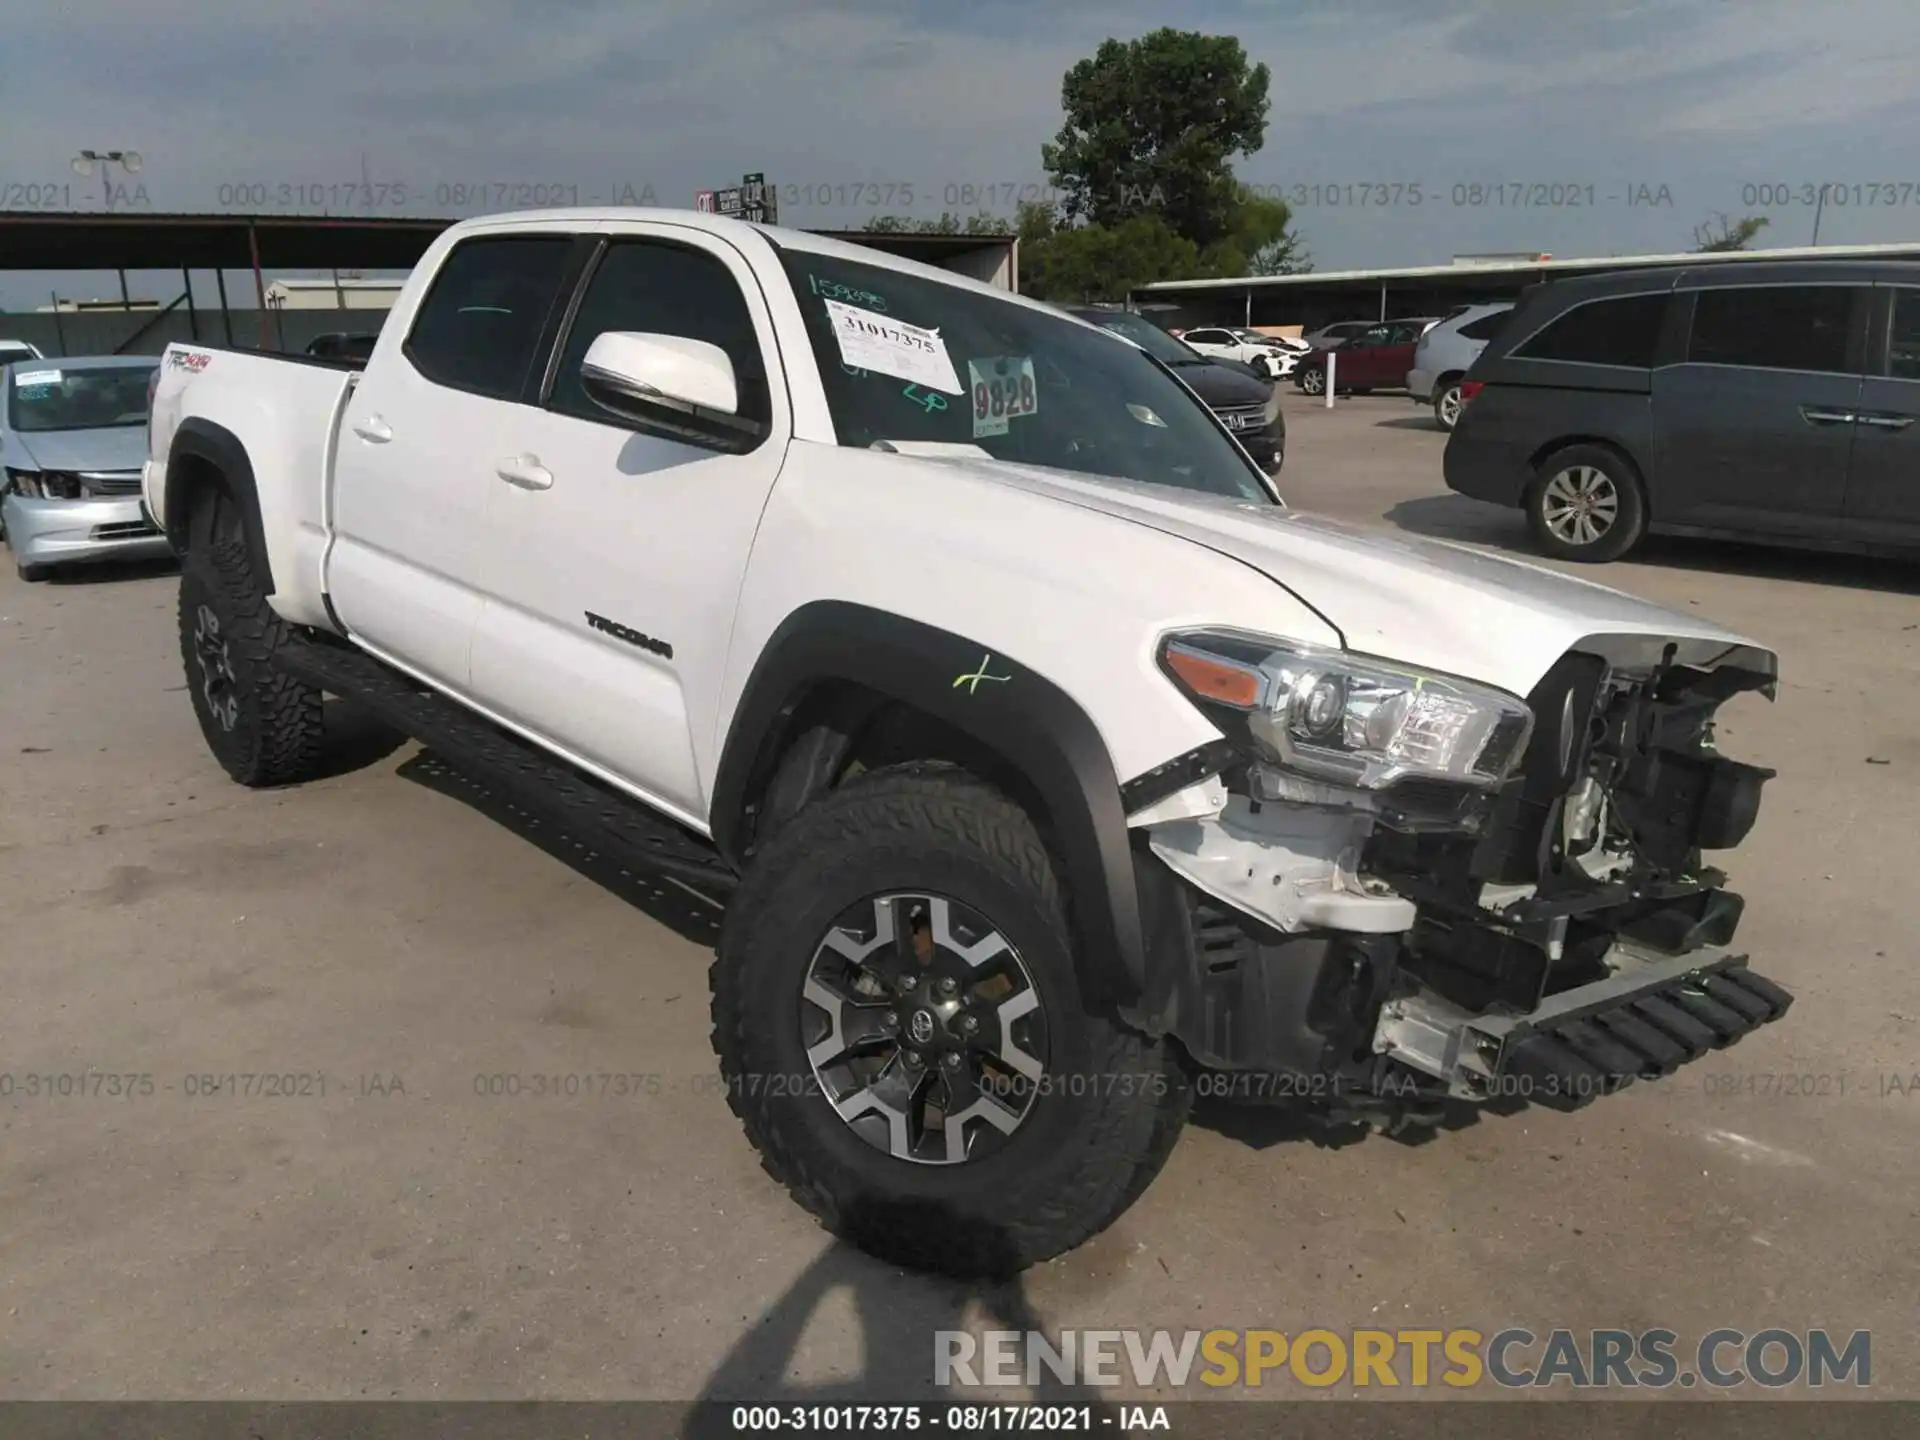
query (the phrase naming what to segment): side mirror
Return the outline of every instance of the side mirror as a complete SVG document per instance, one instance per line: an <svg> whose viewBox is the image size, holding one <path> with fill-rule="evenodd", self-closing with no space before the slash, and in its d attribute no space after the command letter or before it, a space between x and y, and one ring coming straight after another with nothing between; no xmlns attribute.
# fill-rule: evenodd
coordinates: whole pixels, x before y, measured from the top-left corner
<svg viewBox="0 0 1920 1440"><path fill-rule="evenodd" d="M739 388L731 361L719 346L690 338L653 333L605 332L594 339L582 361L580 375L585 394L598 406L620 419L726 448L751 448L765 432L764 426L739 415Z"/></svg>

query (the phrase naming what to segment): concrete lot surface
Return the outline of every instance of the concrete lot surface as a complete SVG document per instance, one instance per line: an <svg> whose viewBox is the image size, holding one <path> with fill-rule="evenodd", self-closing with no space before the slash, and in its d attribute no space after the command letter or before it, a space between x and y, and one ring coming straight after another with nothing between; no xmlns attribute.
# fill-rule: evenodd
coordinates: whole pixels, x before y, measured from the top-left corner
<svg viewBox="0 0 1920 1440"><path fill-rule="evenodd" d="M0 577L0 1074L13 1077L0 1126L0 1397L928 1398L935 1329L1019 1327L1670 1328L1687 1344L1714 1327L1873 1330L1873 1393L1920 1396L1912 1307L1920 1289L1920 1003L1912 911L1920 806L1920 567L1662 542L1598 578L1745 629L1783 654L1780 700L1736 700L1722 734L1727 754L1778 768L1754 836L1729 864L1750 905L1740 942L1799 999L1790 1015L1728 1053L1570 1116L1529 1109L1404 1145L1379 1137L1333 1146L1265 1111L1205 1110L1143 1201L1105 1236L1013 1286L973 1289L895 1272L834 1244L764 1176L712 1082L704 975L716 911L680 889L602 874L565 844L498 813L412 745L384 754L343 706L338 774L292 791L252 794L227 782L202 745L184 692L166 567L25 585ZM1525 552L1520 518L1448 495L1438 480L1443 438L1406 399L1369 396L1327 411L1288 393L1292 441L1283 487L1301 508ZM657 1076L631 1095L498 1096L487 1077ZM92 1071L135 1093L26 1094L28 1078ZM290 1076L250 1095L201 1077Z"/></svg>

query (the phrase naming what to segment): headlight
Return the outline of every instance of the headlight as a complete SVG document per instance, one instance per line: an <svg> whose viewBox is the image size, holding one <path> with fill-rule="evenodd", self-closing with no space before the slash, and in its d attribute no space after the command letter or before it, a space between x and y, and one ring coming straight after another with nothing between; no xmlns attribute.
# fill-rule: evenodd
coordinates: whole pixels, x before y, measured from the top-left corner
<svg viewBox="0 0 1920 1440"><path fill-rule="evenodd" d="M1266 427L1271 427L1279 416L1281 408L1281 402L1279 390L1276 386L1271 389L1269 398L1263 410L1264 423Z"/></svg>
<svg viewBox="0 0 1920 1440"><path fill-rule="evenodd" d="M1316 778L1374 790L1414 776L1480 787L1496 786L1513 772L1531 731L1532 715L1525 702L1505 692L1374 658L1262 637L1220 632L1191 632L1172 636L1161 646L1160 666L1179 687L1231 735L1246 742L1258 757Z"/></svg>
<svg viewBox="0 0 1920 1440"><path fill-rule="evenodd" d="M6 466L8 489L24 498L74 499L81 498L86 492L78 476L68 472L25 470Z"/></svg>

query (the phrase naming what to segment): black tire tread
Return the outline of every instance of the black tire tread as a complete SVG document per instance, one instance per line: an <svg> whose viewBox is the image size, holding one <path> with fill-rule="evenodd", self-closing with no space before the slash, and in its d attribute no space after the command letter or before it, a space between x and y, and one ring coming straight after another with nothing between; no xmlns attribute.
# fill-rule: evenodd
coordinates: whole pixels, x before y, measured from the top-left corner
<svg viewBox="0 0 1920 1440"><path fill-rule="evenodd" d="M251 745L229 747L210 745L233 780L254 789L292 784L312 776L323 756L324 722L321 691L276 667L273 653L293 637L292 627L272 610L243 538L216 533L206 545L188 551L183 568L213 593L224 634L239 657L250 693ZM197 676L190 651L193 617L189 611L188 588L183 582L180 592L180 619L183 653L190 687Z"/></svg>
<svg viewBox="0 0 1920 1440"><path fill-rule="evenodd" d="M794 1143L805 1131L768 1124L769 1115L736 1085L726 1086L730 1105L770 1175L831 1230L901 1263L965 1278L1008 1273L1072 1249L1112 1223L1147 1187L1175 1148L1192 1096L1170 1047L1108 1020L1089 1017L1097 1032L1093 1068L1142 1083L1116 1088L1140 1104L1112 1098L1098 1109L1067 1180L1020 1214L997 1216L995 1245L956 1245L934 1254L914 1234L869 1233L841 1208L812 1148ZM710 974L714 1044L728 1078L746 1071L744 1017L729 977L731 955L762 942L764 930L781 926L781 916L761 900L795 866L839 845L871 845L875 834L891 832L971 850L1013 873L1065 925L1065 905L1051 857L1029 816L1004 794L955 769L903 765L863 775L818 801L774 836L747 875L731 907ZM1157 1074L1169 1077L1165 1095L1154 1099L1151 1081Z"/></svg>

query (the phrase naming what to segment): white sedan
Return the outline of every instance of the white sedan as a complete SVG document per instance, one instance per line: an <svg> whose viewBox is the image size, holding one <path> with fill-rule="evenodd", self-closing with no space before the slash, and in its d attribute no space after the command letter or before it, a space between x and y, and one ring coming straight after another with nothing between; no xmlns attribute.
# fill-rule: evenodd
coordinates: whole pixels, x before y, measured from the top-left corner
<svg viewBox="0 0 1920 1440"><path fill-rule="evenodd" d="M1214 358L1235 360L1252 366L1271 379L1284 378L1292 373L1306 347L1245 328L1205 327L1185 331L1180 338L1199 353Z"/></svg>

